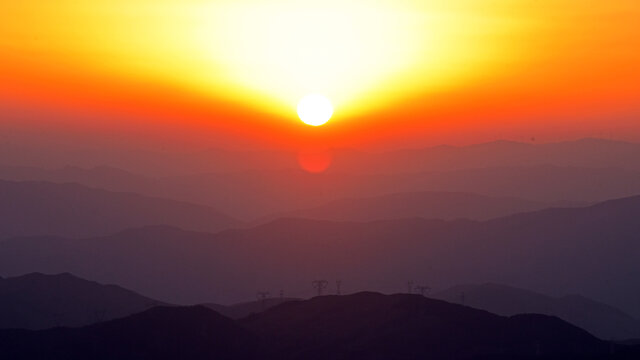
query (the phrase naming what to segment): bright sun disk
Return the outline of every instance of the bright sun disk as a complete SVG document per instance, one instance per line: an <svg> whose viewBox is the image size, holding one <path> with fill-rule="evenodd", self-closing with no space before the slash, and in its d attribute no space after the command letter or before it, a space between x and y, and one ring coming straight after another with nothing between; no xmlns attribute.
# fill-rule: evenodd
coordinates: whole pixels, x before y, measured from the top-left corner
<svg viewBox="0 0 640 360"><path fill-rule="evenodd" d="M318 94L309 94L302 98L298 103L297 110L299 117L304 123L313 126L319 126L325 124L331 117L333 113L333 107L329 99L322 95Z"/></svg>

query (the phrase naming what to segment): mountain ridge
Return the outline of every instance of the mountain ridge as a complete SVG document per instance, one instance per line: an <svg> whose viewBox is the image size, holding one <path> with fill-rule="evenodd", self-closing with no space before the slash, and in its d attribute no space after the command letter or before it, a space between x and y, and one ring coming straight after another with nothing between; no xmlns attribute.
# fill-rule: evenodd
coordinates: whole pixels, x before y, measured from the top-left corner
<svg viewBox="0 0 640 360"><path fill-rule="evenodd" d="M476 308L486 310L499 315L508 316L525 313L536 313L556 316L585 330L602 339L624 340L640 337L640 321L614 307L594 301L581 295L571 294L558 297L554 297L504 285L491 283L476 285L458 285L431 295L432 297L455 303L459 303Z"/></svg>
<svg viewBox="0 0 640 360"><path fill-rule="evenodd" d="M384 295L372 291L340 296L321 296L306 300L287 302L237 321L231 320L203 306L179 307L157 307L126 317L79 328L58 328L38 331L0 330L0 351L16 360L46 358L50 360L101 359L233 359L237 360L272 359L296 360L301 359L321 360L334 359L421 359L426 358L469 359L529 359L538 358L555 359L578 358L625 359L638 353L638 348L607 343L570 324L555 317L528 314L506 317L467 307L417 295L400 294Z"/></svg>
<svg viewBox="0 0 640 360"><path fill-rule="evenodd" d="M109 191L71 183L60 184L40 181L24 181L20 182L0 180L0 237L5 238L21 236L48 235L56 235L74 237L83 237L95 235L104 235L134 226L172 224L186 228L214 231L241 225L242 223L210 207L172 200L150 197L133 193Z"/></svg>
<svg viewBox="0 0 640 360"><path fill-rule="evenodd" d="M0 329L15 328L38 330L59 326L81 326L110 319L118 318L142 311L162 303L117 285L103 284L94 281L86 280L66 272L52 275L47 275L40 273L29 273L21 276L4 278L0 279Z"/></svg>
<svg viewBox="0 0 640 360"><path fill-rule="evenodd" d="M316 221L307 219L281 219L252 228L227 230L213 234L162 230L128 232L111 236L70 240L48 238L16 239L0 242L0 275L39 271L47 273L69 271L80 276L104 282L115 282L163 301L180 304L211 302L232 303L254 297L257 289L282 290L290 297L309 297L312 293L311 280L319 278L344 280L345 290L369 289L389 293L404 290L409 279L427 285L436 290L462 283L496 282L524 288L554 296L575 293L615 306L634 316L640 315L640 309L634 299L637 280L640 276L636 261L640 248L635 236L640 230L635 214L640 207L640 196L582 208L554 209L522 214L481 222L465 220L442 221L415 218L389 221L357 222ZM163 274L163 281L154 280L150 268Z"/></svg>

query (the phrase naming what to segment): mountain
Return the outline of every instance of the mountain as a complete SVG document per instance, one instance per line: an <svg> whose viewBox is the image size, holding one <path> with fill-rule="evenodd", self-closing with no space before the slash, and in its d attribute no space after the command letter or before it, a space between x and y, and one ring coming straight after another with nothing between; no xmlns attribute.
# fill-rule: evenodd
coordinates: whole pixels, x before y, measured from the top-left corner
<svg viewBox="0 0 640 360"><path fill-rule="evenodd" d="M311 280L324 279L331 281L329 291L333 291L333 280L343 280L343 291L372 290L389 293L404 291L408 280L439 290L458 284L495 282L555 296L577 294L617 307L637 318L640 314L640 269L637 265L640 249L637 235L640 231L640 196L609 201L582 208L557 208L513 215L481 222L468 220L443 221L416 218L367 222L338 222L303 219L281 219L252 228L227 230L214 234L191 232L168 227L150 227L131 230L108 236L80 239L45 237L11 239L0 242L0 275L16 275L37 271L45 273L69 272L101 282L116 283L162 301L178 304L188 304L208 302L231 303L254 297L257 290L276 291L283 289L288 296L303 298L314 294Z"/></svg>
<svg viewBox="0 0 640 360"><path fill-rule="evenodd" d="M268 298L261 300L230 305L224 305L209 303L203 305L223 315L232 319L241 319L253 314L259 313L286 302L299 300L300 299L288 298Z"/></svg>
<svg viewBox="0 0 640 360"><path fill-rule="evenodd" d="M6 137L0 132L0 163L7 166L21 167L50 168L74 167L83 168L116 168L155 177L181 174L181 175L206 172L229 172L259 170L274 170L297 167L296 153L287 151L257 150L242 151L217 148L185 149L149 147L121 148L117 142L82 144L82 141L66 139L55 142L50 141L53 134L47 133L46 139L40 139L34 142L18 141L15 136L10 129L5 129L6 134L13 135Z"/></svg>
<svg viewBox="0 0 640 360"><path fill-rule="evenodd" d="M551 165L562 167L606 168L614 167L640 171L640 144L613 140L588 138L579 140L550 143L529 143L500 140L486 143L463 146L442 145L424 148L383 151L366 151L350 149L335 149L331 151L333 160L329 172L360 174L377 174L438 172L473 168ZM124 149L114 148L111 141L108 146L97 146L93 143L82 146L67 139L52 145L42 146L40 140L30 144L26 141L16 141L16 137L9 137L0 144L0 163L11 166L56 167L72 166L88 168L103 166L117 168L152 176L185 175L199 173L220 173L287 170L299 168L296 151L265 150L241 151L218 149L206 149L195 151Z"/></svg>
<svg viewBox="0 0 640 360"><path fill-rule="evenodd" d="M158 183L158 178L146 176L116 168L105 166L100 166L89 168L84 168L73 166L67 166L55 169L49 169L33 167L19 166L6 166L0 166L0 179L10 181L36 181L58 183L75 183L91 187L114 191L133 192L138 192L130 190L136 189L153 188Z"/></svg>
<svg viewBox="0 0 640 360"><path fill-rule="evenodd" d="M307 173L301 170L257 171L219 174L215 173L163 178L163 197L183 199L187 201L211 204L234 216L247 220L321 206L329 202L346 198L358 198L410 192L462 192L494 197L510 197L537 202L570 205L581 205L640 194L640 172L634 169L562 167L546 165L526 167L522 166L466 169L439 172L360 174L336 171L318 174Z"/></svg>
<svg viewBox="0 0 640 360"><path fill-rule="evenodd" d="M437 219L451 219L465 218L475 220L485 220L518 213L553 207L550 203L540 203L514 198L492 197L468 193L444 192L411 192L409 193L397 193L372 197L356 198L347 198L330 202L320 206L308 209L304 209L282 214L281 217L295 217L336 221L367 221L419 217Z"/></svg>
<svg viewBox="0 0 640 360"><path fill-rule="evenodd" d="M191 204L177 201L154 198L128 193L120 193L91 188L75 184L58 184L42 182L24 182L0 181L0 238L23 236L48 235L79 237L102 235L112 233L133 227L152 225L171 225L188 229L216 232L229 227L238 226L240 222L206 206Z"/></svg>
<svg viewBox="0 0 640 360"><path fill-rule="evenodd" d="M640 338L640 322L616 308L589 299L578 295L571 295L560 297L552 297L525 290L503 285L486 283L482 285L464 285L456 286L430 296L450 302L458 302L468 306L489 311L496 314L508 316L526 313L535 313L556 316L585 330L602 339L615 339L619 340L636 338Z"/></svg>
<svg viewBox="0 0 640 360"><path fill-rule="evenodd" d="M259 335L262 341L261 357L267 359L478 359L576 358L608 354L609 346L586 332L557 318L533 314L503 317L486 312L417 295L384 295L373 293L359 293L354 295L317 297L307 301L289 302L242 320L242 324Z"/></svg>
<svg viewBox="0 0 640 360"><path fill-rule="evenodd" d="M13 181L41 181L59 183L71 182L117 192L131 192L150 196L211 206L235 217L250 221L260 218L322 206L333 201L345 199L378 197L401 193L432 192L454 192L471 193L491 197L505 197L516 198L535 203L549 203L553 205L583 205L587 203L640 194L640 171L617 168L590 168L538 165L466 169L436 172L363 174L336 171L314 175L301 170L266 170L224 173L205 173L179 176L149 177L105 167L86 169L69 167L53 170L28 168L0 167L0 178Z"/></svg>
<svg viewBox="0 0 640 360"><path fill-rule="evenodd" d="M415 295L384 295L373 293L360 293L347 296L323 296L304 301L287 302L236 322L204 307L158 307L123 318L80 328L58 328L38 331L0 330L0 354L15 360L30 359L64 360L85 359L232 359L236 360L279 359L287 360L308 359L312 360L371 359L568 359L631 359L638 354L638 348L607 343L568 323L554 317L531 314L506 317L459 305Z"/></svg>
<svg viewBox="0 0 640 360"><path fill-rule="evenodd" d="M195 307L157 307L123 318L80 328L59 328L38 331L8 330L0 331L0 351L7 359L20 360L34 360L38 359L57 360L91 359L100 360L140 360L144 359L165 360L188 359L192 360L207 359L252 359L255 341L253 336L230 319L224 317L204 307Z"/></svg>
<svg viewBox="0 0 640 360"><path fill-rule="evenodd" d="M94 282L81 279L70 274L46 275L38 273L32 273L26 275L10 278L0 279L0 329L43 329L58 326L80 326L122 317L148 309L161 303L115 285L104 285Z"/></svg>
<svg viewBox="0 0 640 360"><path fill-rule="evenodd" d="M368 152L353 150L336 150L333 155L334 160L331 169L335 171L358 173L410 173L459 170L472 168L511 167L550 165L561 167L607 168L612 167L640 171L640 144L620 141L592 138L578 139L580 140L549 143L527 143L501 140L465 146L453 146L443 145L419 149L407 149L379 152Z"/></svg>
<svg viewBox="0 0 640 360"><path fill-rule="evenodd" d="M441 146L432 148L375 153L341 150L335 151L333 164L326 173L312 174L301 170L294 160L296 155L279 152L257 152L237 154L220 150L193 154L199 164L192 168L186 154L167 156L166 164L185 164L186 168L175 166L175 171L163 171L149 175L139 167L124 166L116 169L118 162L105 162L108 166L91 166L83 168L71 166L53 169L0 165L0 179L16 181L42 181L60 183L70 182L117 192L128 192L210 206L234 217L248 221L299 210L313 208L344 199L379 197L397 193L434 192L461 192L493 197L511 197L536 202L568 205L590 203L640 194L640 144L586 139L580 141L538 145L508 142L498 142L462 147ZM211 157L207 163L203 154ZM194 171L182 171L187 168Z"/></svg>

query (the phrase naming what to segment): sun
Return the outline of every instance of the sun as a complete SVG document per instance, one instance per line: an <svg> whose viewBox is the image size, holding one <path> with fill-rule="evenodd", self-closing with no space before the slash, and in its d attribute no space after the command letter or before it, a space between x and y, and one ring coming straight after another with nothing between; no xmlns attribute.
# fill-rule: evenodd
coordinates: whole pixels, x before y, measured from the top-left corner
<svg viewBox="0 0 640 360"><path fill-rule="evenodd" d="M304 97L298 102L297 111L299 117L305 124L313 126L319 126L325 124L331 117L333 113L333 107L329 99L320 94L309 94Z"/></svg>

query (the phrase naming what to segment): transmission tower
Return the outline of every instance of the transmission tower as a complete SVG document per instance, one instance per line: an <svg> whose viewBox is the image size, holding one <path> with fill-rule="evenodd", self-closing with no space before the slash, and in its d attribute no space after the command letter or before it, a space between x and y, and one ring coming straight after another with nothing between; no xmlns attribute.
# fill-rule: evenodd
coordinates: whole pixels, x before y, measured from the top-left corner
<svg viewBox="0 0 640 360"><path fill-rule="evenodd" d="M65 314L61 313L54 313L53 316L53 321L55 325L55 327L60 327L62 324L62 319L63 319Z"/></svg>
<svg viewBox="0 0 640 360"><path fill-rule="evenodd" d="M257 294L257 299L261 301L261 306L263 311L265 310L266 302L267 297L271 294L270 293L265 291L258 291Z"/></svg>
<svg viewBox="0 0 640 360"><path fill-rule="evenodd" d="M341 295L341 290L342 280L337 280L336 283L336 293L337 295Z"/></svg>
<svg viewBox="0 0 640 360"><path fill-rule="evenodd" d="M431 288L428 286L417 286L414 288L420 292L422 296L425 296L425 293L429 293L428 292Z"/></svg>
<svg viewBox="0 0 640 360"><path fill-rule="evenodd" d="M98 309L94 310L94 314L95 322L98 323L103 321L105 317L106 313L106 309L100 308L102 309Z"/></svg>
<svg viewBox="0 0 640 360"><path fill-rule="evenodd" d="M312 282L312 286L317 290L318 296L321 296L323 292L323 291L328 285L328 281L326 280L315 280Z"/></svg>

